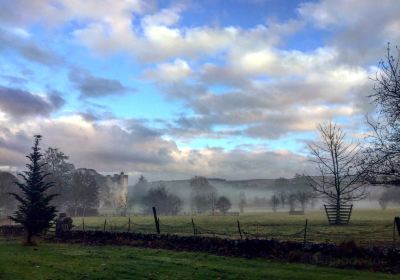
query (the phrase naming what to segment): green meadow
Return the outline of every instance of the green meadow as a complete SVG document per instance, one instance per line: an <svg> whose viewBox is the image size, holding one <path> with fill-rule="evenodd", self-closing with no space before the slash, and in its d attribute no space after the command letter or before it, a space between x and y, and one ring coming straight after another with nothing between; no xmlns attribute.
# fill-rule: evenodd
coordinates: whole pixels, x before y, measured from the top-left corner
<svg viewBox="0 0 400 280"><path fill-rule="evenodd" d="M120 280L127 279L247 279L302 280L318 279L331 280L347 280L400 279L400 275L393 275L363 271L318 267L309 265L280 263L257 259L248 259L217 256L201 253L178 252L163 250L136 248L132 247L92 246L41 243L35 247L22 246L18 241L5 241L3 238L0 242L0 280L49 280L116 279Z"/></svg>
<svg viewBox="0 0 400 280"><path fill-rule="evenodd" d="M286 212L247 213L239 216L219 215L215 216L205 215L199 215L159 216L161 233L166 233L184 235L193 235L192 218L199 233L206 236L212 235L230 238L240 238L236 221L240 222L243 238L247 234L249 238L257 237L264 238L272 238L286 240L303 240L304 236L303 231L306 219L308 220L307 235L307 240L315 242L334 242L339 243L343 241L353 240L362 245L393 245L393 218L400 215L400 208L390 208L385 210L375 209L356 209L353 213L349 225L333 226L328 225L325 214L323 210L314 210L306 212L305 215L290 215ZM128 217L105 216L95 217L78 217L74 218L75 229L81 229L84 221L85 230L95 229L104 231L104 224L106 219L105 230L120 231L150 232L155 232L154 216L133 215ZM400 245L400 237L396 234L394 241ZM129 228L129 217L131 223Z"/></svg>

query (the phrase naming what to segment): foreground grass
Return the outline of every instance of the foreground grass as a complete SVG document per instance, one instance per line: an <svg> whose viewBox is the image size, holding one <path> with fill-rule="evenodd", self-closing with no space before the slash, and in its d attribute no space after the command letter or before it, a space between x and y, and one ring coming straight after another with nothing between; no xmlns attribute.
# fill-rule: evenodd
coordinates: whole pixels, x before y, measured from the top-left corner
<svg viewBox="0 0 400 280"><path fill-rule="evenodd" d="M354 210L350 224L345 226L328 226L325 214L323 210L318 210L308 211L305 215L295 216L291 216L286 212L250 213L238 216L213 216L203 215L191 216L187 215L175 216L160 216L161 233L171 233L187 235L191 235L193 231L191 221L192 217L197 227L201 230L206 229L224 237L239 238L237 227L237 220L239 220L244 231L258 235L262 235L268 238L274 238L290 240L302 240L304 234L300 233L304 226L305 219L308 219L308 240L316 242L341 242L347 240L354 240L364 245L385 244L391 245L393 234L393 218L400 215L400 209L391 208L384 211L377 209L370 209ZM85 229L103 229L104 225L104 220L107 219L106 230L128 230L128 217L84 217L85 225ZM131 216L131 230L139 232L154 232L154 221L152 216ZM74 218L74 223L78 229L82 227L82 217Z"/></svg>
<svg viewBox="0 0 400 280"><path fill-rule="evenodd" d="M199 279L289 279L294 280L299 279L321 279L328 280L341 279L345 280L400 279L400 275L391 275L352 270L325 268L305 265L277 263L258 259L252 260L237 258L216 256L200 253L176 252L164 250L146 249L127 247L113 247L109 246L99 247L86 247L77 245L59 244L41 244L37 247L25 247L14 241L0 241L0 280L14 279L23 280L50 279L54 280L71 279Z"/></svg>

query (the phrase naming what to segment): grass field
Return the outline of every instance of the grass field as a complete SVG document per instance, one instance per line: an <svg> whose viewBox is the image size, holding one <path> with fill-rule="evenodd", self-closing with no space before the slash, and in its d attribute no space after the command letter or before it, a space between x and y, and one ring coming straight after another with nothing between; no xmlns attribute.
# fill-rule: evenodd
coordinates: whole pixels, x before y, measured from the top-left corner
<svg viewBox="0 0 400 280"><path fill-rule="evenodd" d="M172 233L186 235L193 234L191 219L193 218L197 228L201 234L233 238L240 238L237 227L237 220L239 220L243 231L260 237L290 240L302 240L305 221L308 218L307 240L317 242L341 242L345 240L353 240L364 245L373 245L392 244L393 238L393 217L400 215L400 208L383 210L375 209L354 211L349 225L341 226L329 226L322 210L309 211L304 215L290 216L287 212L267 213L250 213L238 216L209 216L205 215L189 216L160 216L161 233ZM128 230L128 217L84 217L85 230L95 229L102 230L106 219L106 230L124 231ZM131 216L131 231L140 232L155 232L154 220L152 216ZM73 220L77 229L82 228L83 217L78 217ZM397 242L400 246L400 238Z"/></svg>
<svg viewBox="0 0 400 280"><path fill-rule="evenodd" d="M86 247L77 245L57 244L41 244L36 247L25 247L14 241L0 240L0 280L59 280L68 279L72 280L79 279L167 279L274 279L278 280L289 279L293 280L300 279L318 279L331 280L338 279L345 280L400 279L400 275L392 275L363 271L327 268L296 264L277 263L259 259L250 260L239 258L215 256L201 253L175 252L163 250L146 249L127 247L113 247L109 246L99 247L94 246Z"/></svg>

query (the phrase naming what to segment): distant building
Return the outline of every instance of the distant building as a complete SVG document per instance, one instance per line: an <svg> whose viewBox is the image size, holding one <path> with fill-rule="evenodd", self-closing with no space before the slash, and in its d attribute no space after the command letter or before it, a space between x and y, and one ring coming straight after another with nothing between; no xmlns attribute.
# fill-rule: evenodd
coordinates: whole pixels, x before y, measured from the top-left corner
<svg viewBox="0 0 400 280"><path fill-rule="evenodd" d="M127 195L128 191L128 175L124 174L124 172L119 173L121 174L107 175L106 178L106 184L108 188L110 197L109 200L110 201L112 205L110 206L114 207L118 207L121 206Z"/></svg>

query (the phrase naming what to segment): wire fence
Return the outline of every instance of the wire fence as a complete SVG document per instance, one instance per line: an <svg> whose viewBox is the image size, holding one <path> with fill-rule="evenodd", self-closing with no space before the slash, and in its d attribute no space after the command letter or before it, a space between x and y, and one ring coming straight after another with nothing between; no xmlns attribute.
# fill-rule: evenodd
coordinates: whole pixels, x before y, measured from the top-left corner
<svg viewBox="0 0 400 280"><path fill-rule="evenodd" d="M216 221L209 223L203 219L199 219L187 217L171 220L165 219L157 217L153 222L134 216L132 217L120 218L110 217L102 219L98 217L75 218L72 230L119 232L128 232L150 234L164 234L186 236L193 236L216 237L230 239L271 239L287 241L310 243L333 243L338 244L348 241L353 241L360 245L369 247L376 246L387 246L400 247L400 240L399 231L396 227L395 222L369 223L355 223L343 226L330 226L319 221L314 223L306 219L303 223L297 221L296 223L284 222L274 222L264 223L234 220L226 221ZM2 219L0 234L4 234L12 230L13 223ZM53 233L54 229L49 231Z"/></svg>
<svg viewBox="0 0 400 280"><path fill-rule="evenodd" d="M154 223L136 223L133 218L129 217L125 221L109 219L105 218L103 222L92 223L84 218L80 220L75 220L73 230L79 230L88 231L95 230L100 231L123 232L145 233L152 234L156 233L189 236L198 236L217 237L231 239L275 239L285 241L322 243L339 243L352 240L361 245L371 246L382 245L396 245L400 240L399 233L396 229L394 222L376 226L372 228L370 224L360 225L356 227L346 226L330 226L310 223L306 218L304 224L296 223L298 224L281 223L269 224L253 222L249 222L245 223L238 220L234 223L212 224L197 223L195 219L184 222L165 223L162 219L156 218Z"/></svg>

